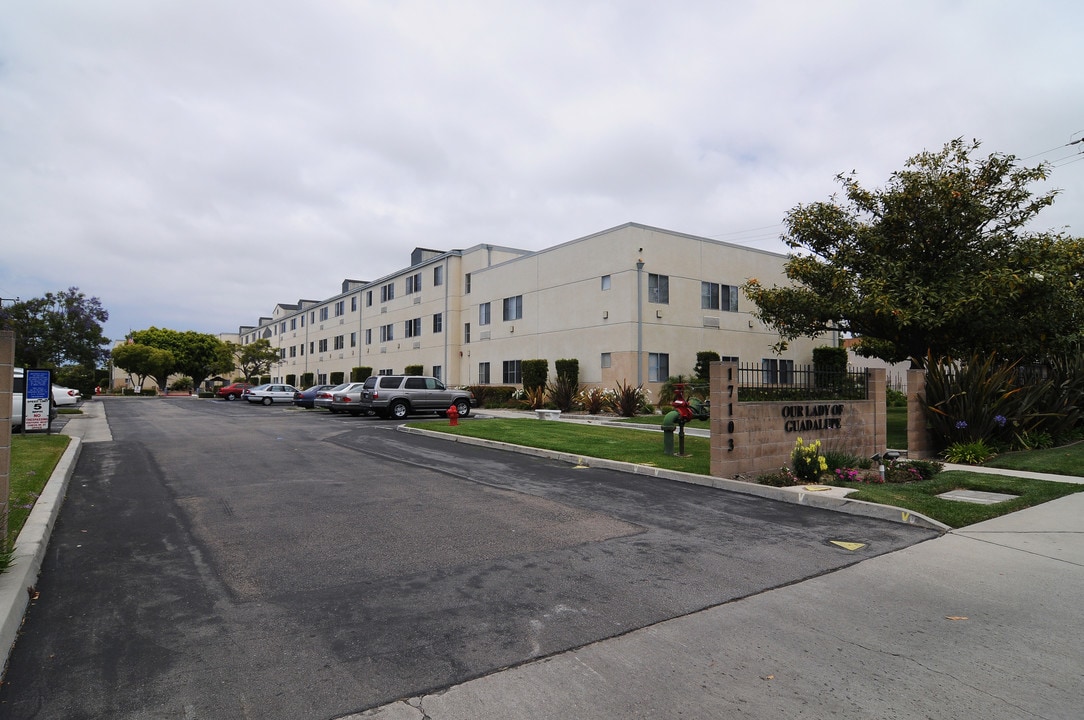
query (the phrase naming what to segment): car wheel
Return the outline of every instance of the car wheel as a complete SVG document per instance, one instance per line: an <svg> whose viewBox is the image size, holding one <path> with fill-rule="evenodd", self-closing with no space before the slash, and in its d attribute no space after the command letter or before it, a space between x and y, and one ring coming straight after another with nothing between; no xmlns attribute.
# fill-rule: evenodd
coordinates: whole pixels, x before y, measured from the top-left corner
<svg viewBox="0 0 1084 720"><path fill-rule="evenodd" d="M455 402L455 405L459 418L465 418L469 416L471 408L469 401L461 399Z"/></svg>
<svg viewBox="0 0 1084 720"><path fill-rule="evenodd" d="M270 406L273 402L272 398L268 397L264 397L262 400L262 404L266 406Z"/></svg>
<svg viewBox="0 0 1084 720"><path fill-rule="evenodd" d="M225 400L230 401L234 400L236 398L235 394L229 393L225 395Z"/></svg>
<svg viewBox="0 0 1084 720"><path fill-rule="evenodd" d="M407 403L403 401L397 401L390 406L390 415L396 419L403 419L407 417L409 410Z"/></svg>

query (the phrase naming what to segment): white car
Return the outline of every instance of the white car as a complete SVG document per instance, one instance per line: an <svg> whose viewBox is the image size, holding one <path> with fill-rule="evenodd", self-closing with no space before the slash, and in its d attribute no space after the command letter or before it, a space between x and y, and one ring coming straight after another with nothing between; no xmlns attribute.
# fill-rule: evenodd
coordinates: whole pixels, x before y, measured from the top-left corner
<svg viewBox="0 0 1084 720"><path fill-rule="evenodd" d="M52 386L52 397L54 402L57 406L76 405L81 399L81 393L79 390L60 386L54 383Z"/></svg>
<svg viewBox="0 0 1084 720"><path fill-rule="evenodd" d="M264 384L244 390L243 398L252 403L261 403L264 405L270 405L276 402L282 402L293 403L295 393L299 390L292 385L278 384Z"/></svg>

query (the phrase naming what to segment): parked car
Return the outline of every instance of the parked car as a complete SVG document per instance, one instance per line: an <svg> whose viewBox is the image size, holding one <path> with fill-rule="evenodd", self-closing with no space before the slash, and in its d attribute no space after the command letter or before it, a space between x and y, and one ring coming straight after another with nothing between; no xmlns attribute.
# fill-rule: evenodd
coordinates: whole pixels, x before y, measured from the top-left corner
<svg viewBox="0 0 1084 720"><path fill-rule="evenodd" d="M333 394L349 386L352 383L342 383L331 388L328 388L317 393L313 403L314 408L321 409L326 409L333 413L339 412L331 407L333 400Z"/></svg>
<svg viewBox="0 0 1084 720"><path fill-rule="evenodd" d="M330 389L337 386L325 384L315 385L295 393L293 401L295 406L306 408L313 408L316 396L320 391Z"/></svg>
<svg viewBox="0 0 1084 720"><path fill-rule="evenodd" d="M243 397L251 403L261 403L264 405L270 405L275 402L292 402L295 394L299 391L293 385L277 384L263 384L245 390Z"/></svg>
<svg viewBox="0 0 1084 720"><path fill-rule="evenodd" d="M69 388L53 384L52 387L52 397L55 405L59 406L76 405L81 399L81 392L77 389Z"/></svg>
<svg viewBox="0 0 1084 720"><path fill-rule="evenodd" d="M242 383L234 383L220 387L216 393L217 397L227 400L234 400L239 399L244 395L245 391L254 387L252 384Z"/></svg>
<svg viewBox="0 0 1084 720"><path fill-rule="evenodd" d="M454 404L460 417L467 417L476 401L471 391L464 389L449 389L436 377L390 375L371 377L366 380L361 391L358 405L361 412L372 412L383 417L405 418L408 414L428 412L444 413Z"/></svg>
<svg viewBox="0 0 1084 720"><path fill-rule="evenodd" d="M353 382L339 388L332 393L332 400L329 410L334 413L339 412L346 412L354 416L360 415L363 411L359 408L358 404L364 383L360 382Z"/></svg>

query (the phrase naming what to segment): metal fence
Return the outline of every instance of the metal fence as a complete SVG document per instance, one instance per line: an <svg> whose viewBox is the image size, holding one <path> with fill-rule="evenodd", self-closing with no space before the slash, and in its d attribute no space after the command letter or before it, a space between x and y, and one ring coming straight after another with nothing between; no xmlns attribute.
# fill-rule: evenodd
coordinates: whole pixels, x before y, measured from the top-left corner
<svg viewBox="0 0 1084 720"><path fill-rule="evenodd" d="M795 366L788 361L773 360L755 364L741 364L738 368L739 401L863 400L867 399L869 374L867 369L850 369L843 371L817 369L812 366Z"/></svg>

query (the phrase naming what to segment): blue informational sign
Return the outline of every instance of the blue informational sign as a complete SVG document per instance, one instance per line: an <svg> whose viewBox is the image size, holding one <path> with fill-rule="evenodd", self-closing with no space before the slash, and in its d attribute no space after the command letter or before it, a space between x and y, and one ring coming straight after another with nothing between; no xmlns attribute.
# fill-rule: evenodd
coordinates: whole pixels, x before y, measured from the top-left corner
<svg viewBox="0 0 1084 720"><path fill-rule="evenodd" d="M50 430L51 391L51 370L34 370L28 369L25 376L24 413L24 431Z"/></svg>

